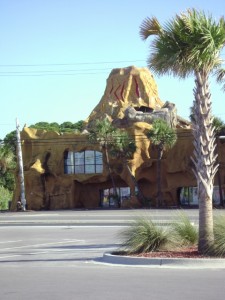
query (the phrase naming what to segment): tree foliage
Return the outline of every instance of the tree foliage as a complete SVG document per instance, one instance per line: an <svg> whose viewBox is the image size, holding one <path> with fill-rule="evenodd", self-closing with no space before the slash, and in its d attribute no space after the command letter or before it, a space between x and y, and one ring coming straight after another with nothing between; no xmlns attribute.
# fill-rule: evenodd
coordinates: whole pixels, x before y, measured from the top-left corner
<svg viewBox="0 0 225 300"><path fill-rule="evenodd" d="M14 155L16 155L16 145L17 139L16 134L16 130L15 130L11 132L6 135L3 141L3 145L7 147L13 151Z"/></svg>
<svg viewBox="0 0 225 300"><path fill-rule="evenodd" d="M9 201L13 200L12 199L12 192L8 190L8 189L4 187L0 184L0 210L7 210L8 208Z"/></svg>
<svg viewBox="0 0 225 300"><path fill-rule="evenodd" d="M217 117L214 117L213 121L213 125L215 129L216 135L224 135L225 133L225 124L223 120Z"/></svg>
<svg viewBox="0 0 225 300"><path fill-rule="evenodd" d="M39 122L33 125L29 126L30 128L34 128L49 131L54 131L62 133L69 133L76 132L80 132L83 130L84 126L84 121L80 120L79 122L74 123L67 121L69 122L64 122L60 124L56 122L49 123L47 122Z"/></svg>
<svg viewBox="0 0 225 300"><path fill-rule="evenodd" d="M0 148L0 186L1 186L9 190L9 191L13 191L15 186L14 171L16 167L16 158L14 153L11 148L6 145L1 145Z"/></svg>

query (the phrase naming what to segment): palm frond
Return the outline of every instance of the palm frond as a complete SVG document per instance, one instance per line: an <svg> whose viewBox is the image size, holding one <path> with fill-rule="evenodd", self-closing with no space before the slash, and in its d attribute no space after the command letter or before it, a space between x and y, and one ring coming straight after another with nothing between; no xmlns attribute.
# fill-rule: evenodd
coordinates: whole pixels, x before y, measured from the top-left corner
<svg viewBox="0 0 225 300"><path fill-rule="evenodd" d="M213 19L211 15L207 16L203 11L198 11L194 9L189 9L187 12L177 15L163 26L159 28L154 24L154 18L149 18L145 19L141 27L141 37L145 39L154 34L156 35L151 44L151 54L148 60L148 65L156 74L161 75L167 74L177 76L184 78L196 71L205 70L210 73L221 65L220 53L225 44L225 22L223 17L217 22Z"/></svg>
<svg viewBox="0 0 225 300"><path fill-rule="evenodd" d="M215 72L216 79L218 83L222 83L222 88L225 92L225 69L219 68L221 69L217 69Z"/></svg>
<svg viewBox="0 0 225 300"><path fill-rule="evenodd" d="M161 119L158 119L153 122L152 127L146 134L147 136L151 141L154 145L161 145L166 148L171 148L176 142L177 138L176 131L168 125L165 121Z"/></svg>
<svg viewBox="0 0 225 300"><path fill-rule="evenodd" d="M131 159L137 148L134 140L126 131L119 129L118 129L114 132L113 137L113 143L111 143L110 148L110 154L115 157L123 159Z"/></svg>
<svg viewBox="0 0 225 300"><path fill-rule="evenodd" d="M90 130L89 131L89 135L88 137L90 142L92 143L96 143L96 142L100 144L100 146L104 147L113 143L113 135L116 130L116 129L106 117L105 119L101 120L97 120Z"/></svg>
<svg viewBox="0 0 225 300"><path fill-rule="evenodd" d="M159 35L162 31L161 25L160 24L156 17L151 18L147 17L142 23L140 27L140 35L141 39L145 40L151 35Z"/></svg>

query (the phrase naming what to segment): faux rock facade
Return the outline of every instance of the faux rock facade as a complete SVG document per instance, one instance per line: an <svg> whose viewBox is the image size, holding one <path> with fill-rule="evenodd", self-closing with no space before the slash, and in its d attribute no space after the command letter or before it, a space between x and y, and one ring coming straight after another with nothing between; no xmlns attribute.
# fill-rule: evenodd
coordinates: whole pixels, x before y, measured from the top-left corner
<svg viewBox="0 0 225 300"><path fill-rule="evenodd" d="M163 118L173 127L177 127L178 140L176 144L171 150L164 153L162 161L162 188L164 204L168 206L179 206L179 192L182 187L196 186L196 182L192 170L191 156L193 151L190 123L177 115L175 104L161 101L159 97L156 83L151 73L145 68L131 67L112 70L107 80L107 84L103 97L87 119L86 128L82 134L67 134L61 135L55 132L49 132L28 128L24 128L21 135L24 165L25 185L27 208L35 210L46 209L95 208L100 206L101 195L102 191L113 187L110 178L103 153L103 169L101 173L81 174L68 174L65 170L65 154L88 150L101 151L98 144L91 144L88 140L88 130L93 126L95 119L102 119L106 117L117 127L124 128L135 138L137 149L133 157L129 162L129 166L145 198L151 201L151 205L154 206L157 192L156 174L157 160L157 153L144 133L151 128L151 124L155 118ZM110 165L115 183L118 188L130 188L130 197L121 203L123 207L140 207L144 205L135 197L135 184L123 163L110 157ZM16 210L16 204L20 196L20 185L18 180L11 209ZM218 143L219 161L225 166L224 145ZM220 167L220 177L223 189L225 185L225 169Z"/></svg>
<svg viewBox="0 0 225 300"><path fill-rule="evenodd" d="M140 109L142 107L147 108L150 110L161 108L163 104L158 95L158 91L157 86L153 77L147 68L137 68L132 66L127 68L117 69L113 69L110 74L107 80L106 88L104 94L102 98L98 104L91 113L87 121L90 127L92 122L96 119L103 119L105 115L110 116L112 120L117 119L121 119L124 117L125 109L130 106Z"/></svg>

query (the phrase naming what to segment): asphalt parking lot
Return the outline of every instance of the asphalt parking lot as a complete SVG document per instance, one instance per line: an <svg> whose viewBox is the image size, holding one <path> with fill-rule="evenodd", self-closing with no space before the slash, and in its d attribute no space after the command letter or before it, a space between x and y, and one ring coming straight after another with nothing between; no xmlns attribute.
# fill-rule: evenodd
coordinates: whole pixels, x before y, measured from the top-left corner
<svg viewBox="0 0 225 300"><path fill-rule="evenodd" d="M225 269L212 267L207 269L202 266L194 269L189 267L181 268L172 268L133 266L104 262L102 258L104 253L112 251L118 247L120 243L118 236L119 231L130 223L135 216L142 214L150 214L158 223L161 219L167 222L173 218L173 211L114 211L66 211L44 212L0 213L0 232L1 240L0 245L1 291L2 299L6 300L31 299L67 299L149 299L188 299L192 298L208 300L213 299L223 299L225 291L224 283ZM197 221L197 211L193 210L188 212L193 221Z"/></svg>

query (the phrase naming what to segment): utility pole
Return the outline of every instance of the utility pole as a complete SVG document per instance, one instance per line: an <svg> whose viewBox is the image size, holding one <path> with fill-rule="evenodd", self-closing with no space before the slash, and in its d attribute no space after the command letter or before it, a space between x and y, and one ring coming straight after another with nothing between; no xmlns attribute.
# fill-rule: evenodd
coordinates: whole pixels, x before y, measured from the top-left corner
<svg viewBox="0 0 225 300"><path fill-rule="evenodd" d="M22 151L20 135L20 132L18 120L16 118L16 126L17 144L17 155L19 167L19 172L20 186L21 194L20 192L21 200L20 198L21 202L22 210L25 211L26 209L26 202L25 193L24 176L23 164Z"/></svg>

